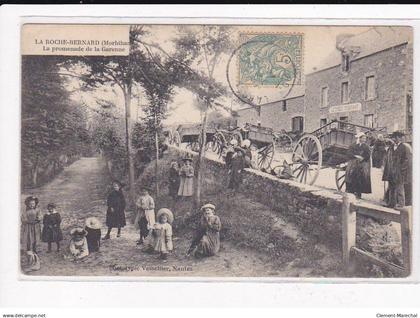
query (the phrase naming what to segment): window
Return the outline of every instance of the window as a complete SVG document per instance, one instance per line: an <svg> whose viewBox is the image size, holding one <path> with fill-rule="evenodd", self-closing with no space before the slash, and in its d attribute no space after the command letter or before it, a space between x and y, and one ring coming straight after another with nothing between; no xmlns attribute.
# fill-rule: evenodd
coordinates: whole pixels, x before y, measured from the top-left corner
<svg viewBox="0 0 420 318"><path fill-rule="evenodd" d="M339 129L345 129L347 125L344 123L348 122L348 116L341 116L343 117L339 117L339 121L340 121L339 125Z"/></svg>
<svg viewBox="0 0 420 318"><path fill-rule="evenodd" d="M328 87L323 87L321 90L321 107L327 107L328 103Z"/></svg>
<svg viewBox="0 0 420 318"><path fill-rule="evenodd" d="M327 123L327 119L325 118L321 118L320 121L320 127L322 127L326 125Z"/></svg>
<svg viewBox="0 0 420 318"><path fill-rule="evenodd" d="M371 128L373 128L374 124L374 121L373 114L368 114L364 116L364 126Z"/></svg>
<svg viewBox="0 0 420 318"><path fill-rule="evenodd" d="M282 109L283 111L287 111L287 109L286 100L283 100L282 103Z"/></svg>
<svg viewBox="0 0 420 318"><path fill-rule="evenodd" d="M349 82L342 82L341 85L341 103L348 103L349 101Z"/></svg>
<svg viewBox="0 0 420 318"><path fill-rule="evenodd" d="M407 113L411 114L412 112L412 96L411 94L407 94L406 99L406 105Z"/></svg>
<svg viewBox="0 0 420 318"><path fill-rule="evenodd" d="M349 54L342 54L342 71L347 72L349 71L350 67L350 58Z"/></svg>
<svg viewBox="0 0 420 318"><path fill-rule="evenodd" d="M293 118L292 119L292 131L295 132L302 132L303 130L303 117L301 116L297 116Z"/></svg>
<svg viewBox="0 0 420 318"><path fill-rule="evenodd" d="M376 97L375 78L375 76L368 76L366 77L365 90L365 99L368 100L375 99Z"/></svg>

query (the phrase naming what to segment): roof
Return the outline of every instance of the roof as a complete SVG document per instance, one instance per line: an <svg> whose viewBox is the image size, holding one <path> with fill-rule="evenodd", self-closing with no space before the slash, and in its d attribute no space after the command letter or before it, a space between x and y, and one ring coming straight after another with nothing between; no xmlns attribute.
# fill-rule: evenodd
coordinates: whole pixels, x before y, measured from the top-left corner
<svg viewBox="0 0 420 318"><path fill-rule="evenodd" d="M351 52L351 60L355 60L408 42L411 42L411 37L412 33L410 27L382 27L373 27L366 31L359 34L346 36L347 35L342 35L342 40L337 42L337 46L344 51ZM341 64L341 52L337 47L317 68L307 74L309 74L330 68Z"/></svg>

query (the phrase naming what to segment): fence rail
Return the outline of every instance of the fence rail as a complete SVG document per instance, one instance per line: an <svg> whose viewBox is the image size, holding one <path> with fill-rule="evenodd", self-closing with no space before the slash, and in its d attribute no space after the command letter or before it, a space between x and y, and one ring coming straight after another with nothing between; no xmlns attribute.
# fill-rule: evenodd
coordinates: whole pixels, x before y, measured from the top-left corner
<svg viewBox="0 0 420 318"><path fill-rule="evenodd" d="M343 264L347 271L354 267L350 265L355 258L370 262L388 270L400 276L409 276L411 272L411 250L412 246L411 233L411 207L405 207L397 210L386 208L379 209L373 205L362 203L355 203L354 195L343 193L342 214L342 242ZM368 216L378 219L395 222L401 224L401 235L402 257L403 265L402 267L379 258L370 252L364 251L356 247L356 218L357 214Z"/></svg>

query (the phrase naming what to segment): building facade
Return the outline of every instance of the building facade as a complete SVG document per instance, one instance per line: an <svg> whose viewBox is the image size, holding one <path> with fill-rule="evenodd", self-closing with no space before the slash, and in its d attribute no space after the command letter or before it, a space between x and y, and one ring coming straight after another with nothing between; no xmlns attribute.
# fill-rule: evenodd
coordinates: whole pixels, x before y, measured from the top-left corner
<svg viewBox="0 0 420 318"><path fill-rule="evenodd" d="M299 96L295 96L279 101L261 105L261 106L245 108L238 110L237 125L242 126L247 123L256 125L261 122L261 126L271 128L275 131L279 131L283 130L288 131L301 131L305 128L303 127L304 119L304 97L303 92Z"/></svg>
<svg viewBox="0 0 420 318"><path fill-rule="evenodd" d="M346 35L337 37L336 51L312 73L306 74L305 86L300 87L298 93L282 101L267 104L256 107L243 108L238 111L238 126L248 123L259 124L263 126L272 128L277 131L283 130L290 131L302 130L306 132L311 132L334 120L344 121L359 125L375 128L383 128L388 132L399 130L411 132L412 123L413 57L413 50L411 36L412 30L405 28L375 27L359 35L350 36Z"/></svg>
<svg viewBox="0 0 420 318"><path fill-rule="evenodd" d="M404 38L397 39L390 46L374 48L378 42L364 43L369 40L375 40L364 33L364 38L358 43L357 35L351 38L352 42L349 50L343 45L340 63L314 72L306 75L305 103L305 131L310 132L334 120L347 121L351 123L375 128L384 127L388 133L397 130L411 131L412 124L412 44Z"/></svg>

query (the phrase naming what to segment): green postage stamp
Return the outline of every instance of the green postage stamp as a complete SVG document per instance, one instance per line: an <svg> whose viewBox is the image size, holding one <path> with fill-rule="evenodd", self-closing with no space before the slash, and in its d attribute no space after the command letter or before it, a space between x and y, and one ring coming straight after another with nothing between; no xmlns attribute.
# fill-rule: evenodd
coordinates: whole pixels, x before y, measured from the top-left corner
<svg viewBox="0 0 420 318"><path fill-rule="evenodd" d="M303 39L303 34L283 33L274 33L272 34L240 34L241 45L238 53L239 71L239 85L287 86L292 85L301 85L301 71L303 59L302 57Z"/></svg>

